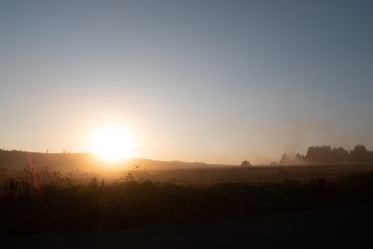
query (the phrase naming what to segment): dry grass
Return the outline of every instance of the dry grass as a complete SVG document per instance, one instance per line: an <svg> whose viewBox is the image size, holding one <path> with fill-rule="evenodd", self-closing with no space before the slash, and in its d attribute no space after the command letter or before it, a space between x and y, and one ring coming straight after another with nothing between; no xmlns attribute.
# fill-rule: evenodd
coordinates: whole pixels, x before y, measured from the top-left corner
<svg viewBox="0 0 373 249"><path fill-rule="evenodd" d="M192 168L187 169L149 170L145 170L141 168L130 171L134 178L138 180L144 178L154 181L165 181L177 184L212 184L228 182L243 182L254 183L275 182L277 183L285 180L306 182L313 178L323 178L331 180L352 174L363 173L373 170L373 164L348 164L344 165L316 165L282 166L262 166L240 167ZM126 174L126 172L122 172L121 174Z"/></svg>
<svg viewBox="0 0 373 249"><path fill-rule="evenodd" d="M326 165L322 166L263 167L237 168L187 169L152 172L135 166L131 171L122 172L110 181L101 179L102 175L78 171L64 172L52 170L47 168L35 170L42 192L42 198L38 195L30 170L26 168L18 171L4 169L0 171L0 205L2 209L0 216L0 233L5 234L34 233L53 231L58 232L124 228L138 226L196 222L278 213L326 206L335 204L373 199L373 173L371 165L345 165L341 166ZM347 177L351 172L361 172Z"/></svg>

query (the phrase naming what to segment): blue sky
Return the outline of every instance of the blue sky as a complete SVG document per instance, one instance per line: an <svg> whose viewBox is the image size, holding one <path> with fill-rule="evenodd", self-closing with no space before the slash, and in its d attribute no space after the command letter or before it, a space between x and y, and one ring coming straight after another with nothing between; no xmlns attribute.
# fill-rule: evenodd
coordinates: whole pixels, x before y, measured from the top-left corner
<svg viewBox="0 0 373 249"><path fill-rule="evenodd" d="M355 144L363 144L373 150L373 63L373 4L369 1L1 1L0 6L0 115L1 125L0 136L1 146L7 149L60 152L64 150L74 152L89 151L89 138L96 127L114 123L126 127L133 135L137 147L135 156L165 160L202 161L216 163L239 163L245 159L258 163L266 163L272 160L278 160L283 152L304 152L309 145L322 145L343 146L350 150Z"/></svg>

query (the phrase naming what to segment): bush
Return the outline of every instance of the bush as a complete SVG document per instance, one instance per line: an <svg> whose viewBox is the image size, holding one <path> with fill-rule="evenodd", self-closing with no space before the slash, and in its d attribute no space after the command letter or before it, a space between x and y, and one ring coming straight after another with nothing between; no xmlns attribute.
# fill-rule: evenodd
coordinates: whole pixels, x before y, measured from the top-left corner
<svg viewBox="0 0 373 249"><path fill-rule="evenodd" d="M243 167L245 167L252 166L249 161L245 160L241 163L242 168Z"/></svg>

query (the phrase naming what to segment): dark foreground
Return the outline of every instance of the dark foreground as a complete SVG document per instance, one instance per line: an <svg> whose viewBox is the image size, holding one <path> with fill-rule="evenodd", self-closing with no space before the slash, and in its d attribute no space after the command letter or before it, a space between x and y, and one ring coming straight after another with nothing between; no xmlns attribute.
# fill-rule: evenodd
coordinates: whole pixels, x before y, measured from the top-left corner
<svg viewBox="0 0 373 249"><path fill-rule="evenodd" d="M339 205L326 208L295 212L283 214L254 217L249 218L197 224L161 226L152 226L143 228L109 231L89 232L70 234L45 234L22 236L0 237L0 247L4 249L11 248L132 248L372 248L373 222L373 200L358 203Z"/></svg>

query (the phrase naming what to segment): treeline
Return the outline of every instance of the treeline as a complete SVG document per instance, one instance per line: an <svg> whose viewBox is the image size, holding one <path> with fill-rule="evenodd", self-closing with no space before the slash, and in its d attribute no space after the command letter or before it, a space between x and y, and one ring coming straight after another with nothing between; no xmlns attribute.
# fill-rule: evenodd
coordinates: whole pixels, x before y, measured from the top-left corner
<svg viewBox="0 0 373 249"><path fill-rule="evenodd" d="M308 148L306 155L301 155L297 153L294 157L291 157L286 154L283 155L280 161L280 164L287 164L310 163L373 163L373 151L368 151L364 145L356 145L353 149L349 151L341 147L333 148L330 146L312 146Z"/></svg>

